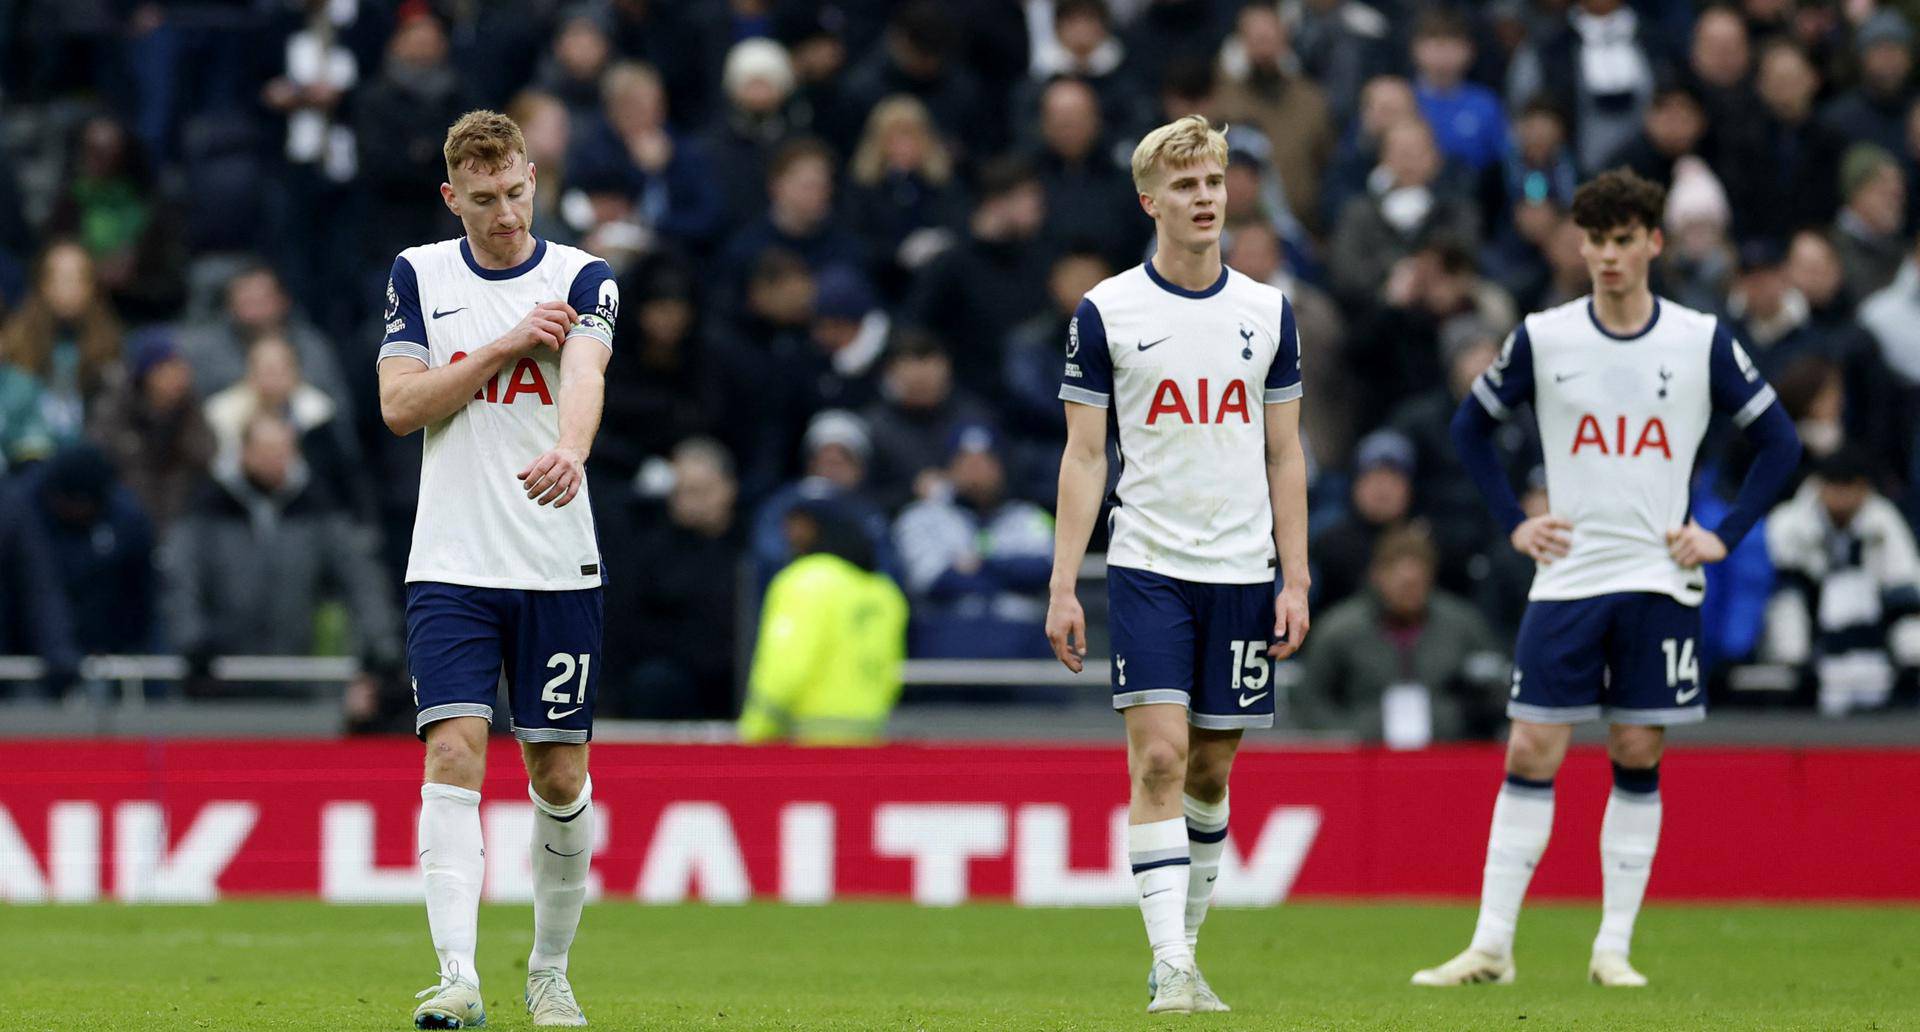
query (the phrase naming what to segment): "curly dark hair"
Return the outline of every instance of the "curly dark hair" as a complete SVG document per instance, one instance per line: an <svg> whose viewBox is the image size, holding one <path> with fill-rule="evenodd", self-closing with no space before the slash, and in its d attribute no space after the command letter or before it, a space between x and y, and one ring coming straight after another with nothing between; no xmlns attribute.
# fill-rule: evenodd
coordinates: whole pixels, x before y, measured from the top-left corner
<svg viewBox="0 0 1920 1032"><path fill-rule="evenodd" d="M1578 188L1572 201L1571 216L1576 225L1591 233L1637 224L1651 231L1660 227L1665 206L1665 189L1639 176L1627 167L1621 167L1600 174Z"/></svg>

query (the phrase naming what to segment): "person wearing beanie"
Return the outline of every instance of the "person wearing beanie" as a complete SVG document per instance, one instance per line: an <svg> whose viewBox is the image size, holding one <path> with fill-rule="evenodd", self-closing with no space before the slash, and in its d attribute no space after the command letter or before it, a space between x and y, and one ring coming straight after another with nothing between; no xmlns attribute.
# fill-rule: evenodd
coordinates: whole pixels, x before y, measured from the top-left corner
<svg viewBox="0 0 1920 1032"><path fill-rule="evenodd" d="M1905 172L1893 154L1872 143L1856 143L1846 151L1841 163L1840 188L1844 203L1833 222L1833 238L1842 260L1847 288L1853 297L1864 298L1892 282L1906 256L1907 246L1903 231L1906 218L1907 184Z"/></svg>

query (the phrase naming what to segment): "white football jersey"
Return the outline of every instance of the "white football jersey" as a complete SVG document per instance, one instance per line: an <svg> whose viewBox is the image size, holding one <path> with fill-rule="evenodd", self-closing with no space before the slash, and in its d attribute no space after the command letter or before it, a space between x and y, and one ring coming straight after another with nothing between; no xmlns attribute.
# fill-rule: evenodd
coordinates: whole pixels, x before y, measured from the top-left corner
<svg viewBox="0 0 1920 1032"><path fill-rule="evenodd" d="M1276 561L1266 465L1265 405L1296 401L1302 396L1298 336L1292 307L1280 291L1224 267L1219 280L1207 290L1189 291L1164 281L1148 262L1105 280L1086 293L1070 325L1061 399L1110 410L1121 468L1110 515L1109 565L1152 571L1187 581L1233 584L1272 583Z"/></svg>
<svg viewBox="0 0 1920 1032"><path fill-rule="evenodd" d="M1573 524L1569 555L1537 568L1529 598L1539 600L1571 600L1621 592L1659 592L1690 606L1702 602L1705 586L1701 570L1680 567L1669 555L1665 534L1688 522L1695 457L1713 411L1725 412L1743 429L1773 405L1777 396L1717 317L1656 297L1651 322L1637 334L1621 337L1600 327L1588 298L1528 316L1507 340L1499 359L1473 386L1473 394L1492 416L1504 420L1523 402L1533 403L1545 458L1551 512Z"/></svg>
<svg viewBox="0 0 1920 1032"><path fill-rule="evenodd" d="M565 507L540 506L527 497L517 473L556 444L559 437L559 354L543 348L503 369L450 418L426 428L419 498L406 580L513 589L566 590L601 585L600 559L586 487ZM610 347L620 299L608 264L579 249L538 240L532 257L514 269L482 269L463 237L410 248L396 258L387 288L386 335L378 358L407 357L435 369L457 361L508 332L538 303L565 300L581 315L563 346Z"/></svg>

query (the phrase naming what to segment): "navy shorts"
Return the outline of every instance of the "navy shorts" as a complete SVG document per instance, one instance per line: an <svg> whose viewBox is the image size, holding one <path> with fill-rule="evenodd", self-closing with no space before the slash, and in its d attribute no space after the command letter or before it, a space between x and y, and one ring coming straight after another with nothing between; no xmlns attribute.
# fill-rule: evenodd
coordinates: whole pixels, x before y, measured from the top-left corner
<svg viewBox="0 0 1920 1032"><path fill-rule="evenodd" d="M1700 610L1658 593L1618 593L1577 600L1529 602L1518 634L1508 717L1531 722L1559 724L1604 719L1611 723L1660 726L1702 721L1706 705L1698 658Z"/></svg>
<svg viewBox="0 0 1920 1032"><path fill-rule="evenodd" d="M434 582L414 582L407 584L407 648L418 736L433 722L454 717L475 716L490 720L502 669L507 675L513 735L521 741L583 743L589 740L600 669L603 620L603 592L600 587L558 591L485 588Z"/></svg>
<svg viewBox="0 0 1920 1032"><path fill-rule="evenodd" d="M1214 730L1272 726L1274 719L1273 659L1269 655L1276 589L1272 582L1247 585L1200 583L1130 568L1108 567L1113 705L1117 710L1156 702L1186 705L1192 726Z"/></svg>

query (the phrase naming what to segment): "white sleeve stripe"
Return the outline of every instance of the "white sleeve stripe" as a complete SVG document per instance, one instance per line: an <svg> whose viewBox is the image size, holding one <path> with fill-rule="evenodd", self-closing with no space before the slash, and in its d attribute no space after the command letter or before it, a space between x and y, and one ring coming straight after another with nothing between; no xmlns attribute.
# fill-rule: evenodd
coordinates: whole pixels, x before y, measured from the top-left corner
<svg viewBox="0 0 1920 1032"><path fill-rule="evenodd" d="M1475 380L1472 387L1472 392L1486 410L1497 420L1504 421L1511 417L1511 411L1498 397L1483 377Z"/></svg>
<svg viewBox="0 0 1920 1032"><path fill-rule="evenodd" d="M424 365L431 366L431 353L425 345L406 341L394 341L383 344L378 354L377 362L392 357L414 358Z"/></svg>
<svg viewBox="0 0 1920 1032"><path fill-rule="evenodd" d="M1110 406L1110 395L1070 384L1062 384L1058 396L1062 400L1069 401L1104 409Z"/></svg>
<svg viewBox="0 0 1920 1032"><path fill-rule="evenodd" d="M1774 389L1769 385L1763 385L1761 390L1755 394L1743 408L1733 416L1733 423L1740 429L1746 428L1768 409L1778 399Z"/></svg>
<svg viewBox="0 0 1920 1032"><path fill-rule="evenodd" d="M1303 383L1295 383L1284 387L1265 389L1263 393L1264 403L1269 404L1285 403L1300 400L1303 396Z"/></svg>

